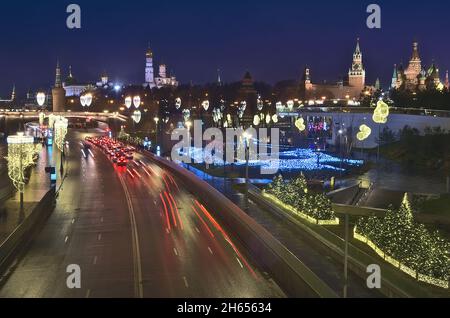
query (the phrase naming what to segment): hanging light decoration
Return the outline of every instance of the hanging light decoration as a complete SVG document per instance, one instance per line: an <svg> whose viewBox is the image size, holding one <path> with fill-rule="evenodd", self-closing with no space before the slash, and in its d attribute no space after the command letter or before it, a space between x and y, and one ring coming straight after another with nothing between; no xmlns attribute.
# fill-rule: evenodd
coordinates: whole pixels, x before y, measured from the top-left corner
<svg viewBox="0 0 450 318"><path fill-rule="evenodd" d="M177 97L179 98L176 98L175 103L175 107L177 110L181 108L182 104L182 102L181 98Z"/></svg>
<svg viewBox="0 0 450 318"><path fill-rule="evenodd" d="M278 114L277 116L276 114L272 116L272 119L273 123L276 123L274 124L278 123L279 119L278 118Z"/></svg>
<svg viewBox="0 0 450 318"><path fill-rule="evenodd" d="M209 108L210 104L208 100L206 100L202 102L202 106L205 111L207 111Z"/></svg>
<svg viewBox="0 0 450 318"><path fill-rule="evenodd" d="M139 123L140 122L142 117L142 113L138 110L136 110L133 112L132 119L133 119L135 123Z"/></svg>
<svg viewBox="0 0 450 318"><path fill-rule="evenodd" d="M44 112L40 112L39 115L39 123L41 127L42 125L43 127L45 118L45 114Z"/></svg>
<svg viewBox="0 0 450 318"><path fill-rule="evenodd" d="M141 104L141 100L140 96L135 96L133 99L133 105L136 107L134 108L139 108Z"/></svg>
<svg viewBox="0 0 450 318"><path fill-rule="evenodd" d="M188 109L184 109L182 112L183 117L185 122L189 120L190 118L190 110Z"/></svg>
<svg viewBox="0 0 450 318"><path fill-rule="evenodd" d="M300 130L298 131L302 132L306 130L306 127L304 119L300 117L301 118L298 118L295 122L295 126Z"/></svg>
<svg viewBox="0 0 450 318"><path fill-rule="evenodd" d="M266 124L270 124L271 120L271 115L268 113L265 118L266 122Z"/></svg>
<svg viewBox="0 0 450 318"><path fill-rule="evenodd" d="M253 124L256 126L257 126L259 125L261 121L259 116L257 115L254 116Z"/></svg>
<svg viewBox="0 0 450 318"><path fill-rule="evenodd" d="M387 123L387 120L390 113L389 106L384 102L380 100L379 102L378 100L377 106L374 111L373 117L372 117L374 122L379 124L383 124Z"/></svg>
<svg viewBox="0 0 450 318"><path fill-rule="evenodd" d="M261 101L261 97L262 96L258 95L257 103L257 107L258 111L261 111L262 110L264 105L262 99Z"/></svg>
<svg viewBox="0 0 450 318"><path fill-rule="evenodd" d="M364 124L359 127L359 131L360 130L357 134L357 138L359 141L363 141L365 140L370 136L372 131L371 128Z"/></svg>
<svg viewBox="0 0 450 318"><path fill-rule="evenodd" d="M44 105L46 98L46 97L45 93L41 92L38 92L36 96L36 100L39 106L42 107Z"/></svg>
<svg viewBox="0 0 450 318"><path fill-rule="evenodd" d="M289 111L292 111L294 106L294 102L293 100L289 100L287 103L287 107Z"/></svg>
<svg viewBox="0 0 450 318"><path fill-rule="evenodd" d="M80 102L82 107L85 107L86 105L86 97L84 94L80 96Z"/></svg>
<svg viewBox="0 0 450 318"><path fill-rule="evenodd" d="M68 120L65 118L61 116L57 116L55 119L54 123L54 127L55 143L60 151L63 152L65 142L65 138L67 133L68 125Z"/></svg>
<svg viewBox="0 0 450 318"><path fill-rule="evenodd" d="M125 105L128 109L132 106L132 102L133 102L131 97L129 96L125 98Z"/></svg>
<svg viewBox="0 0 450 318"><path fill-rule="evenodd" d="M93 95L90 93L89 93L85 95L85 99L86 107L90 107L92 105L93 99Z"/></svg>

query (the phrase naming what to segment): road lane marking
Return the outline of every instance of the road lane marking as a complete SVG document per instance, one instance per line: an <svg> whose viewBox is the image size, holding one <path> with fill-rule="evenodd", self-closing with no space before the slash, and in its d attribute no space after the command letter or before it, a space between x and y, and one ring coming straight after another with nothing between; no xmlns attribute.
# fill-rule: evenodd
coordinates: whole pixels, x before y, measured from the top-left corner
<svg viewBox="0 0 450 318"><path fill-rule="evenodd" d="M186 288L189 288L189 285L186 277L184 276L183 275L183 280Z"/></svg>
<svg viewBox="0 0 450 318"><path fill-rule="evenodd" d="M89 288L86 293L85 298L89 298L91 293L91 291Z"/></svg>
<svg viewBox="0 0 450 318"><path fill-rule="evenodd" d="M102 234L100 234L102 233L98 234L97 239L99 242L102 238Z"/></svg>
<svg viewBox="0 0 450 318"><path fill-rule="evenodd" d="M65 238L65 243L67 243L69 238L67 235Z"/></svg>
<svg viewBox="0 0 450 318"><path fill-rule="evenodd" d="M71 224L74 224L75 222L75 218L73 218L71 222Z"/></svg>
<svg viewBox="0 0 450 318"><path fill-rule="evenodd" d="M243 265L240 260L236 257L236 259L241 267L242 268L244 268Z"/></svg>
<svg viewBox="0 0 450 318"><path fill-rule="evenodd" d="M131 226L132 245L133 255L134 274L135 292L135 297L139 298L143 298L142 271L141 259L139 243L139 238L137 230L137 226L134 211L130 194L123 178L120 174L118 176L124 191L126 197L128 208L129 215Z"/></svg>
<svg viewBox="0 0 450 318"><path fill-rule="evenodd" d="M96 255L93 260L93 264L96 265L97 263L98 258Z"/></svg>
<svg viewBox="0 0 450 318"><path fill-rule="evenodd" d="M195 230L199 233L200 233L200 229L199 231L198 227L195 227Z"/></svg>
<svg viewBox="0 0 450 318"><path fill-rule="evenodd" d="M176 256L178 256L179 255L177 249L175 248L173 248L173 250Z"/></svg>
<svg viewBox="0 0 450 318"><path fill-rule="evenodd" d="M213 254L213 252L211 248L209 246L208 249L211 254L212 256Z"/></svg>
<svg viewBox="0 0 450 318"><path fill-rule="evenodd" d="M101 224L102 223L104 222L104 218L102 216L100 219Z"/></svg>

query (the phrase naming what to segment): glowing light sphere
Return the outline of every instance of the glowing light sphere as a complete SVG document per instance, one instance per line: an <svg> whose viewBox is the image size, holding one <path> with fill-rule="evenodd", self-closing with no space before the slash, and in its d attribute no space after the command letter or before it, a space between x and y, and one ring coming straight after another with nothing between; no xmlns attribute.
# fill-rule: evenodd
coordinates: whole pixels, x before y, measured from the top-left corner
<svg viewBox="0 0 450 318"><path fill-rule="evenodd" d="M132 98L128 96L128 97L125 98L125 106L129 109L132 105Z"/></svg>
<svg viewBox="0 0 450 318"><path fill-rule="evenodd" d="M265 116L266 124L270 124L271 120L271 117L269 113L268 113L266 117Z"/></svg>
<svg viewBox="0 0 450 318"><path fill-rule="evenodd" d="M133 99L133 104L136 108L140 108L139 107L141 104L141 100L140 96L135 96Z"/></svg>
<svg viewBox="0 0 450 318"><path fill-rule="evenodd" d="M277 115L276 114L272 116L272 119L273 123L278 123L279 120Z"/></svg>
<svg viewBox="0 0 450 318"><path fill-rule="evenodd" d="M188 109L184 109L182 112L183 117L185 122L188 121L191 115L190 110Z"/></svg>
<svg viewBox="0 0 450 318"><path fill-rule="evenodd" d="M132 116L132 120L133 119L135 123L139 123L140 122L142 118L142 114L139 110L135 110Z"/></svg>
<svg viewBox="0 0 450 318"><path fill-rule="evenodd" d="M42 107L44 105L46 98L46 97L45 93L41 92L38 92L36 96L36 100L39 106Z"/></svg>
<svg viewBox="0 0 450 318"><path fill-rule="evenodd" d="M264 105L262 99L261 101L260 97L258 97L257 102L257 107L258 111L261 111L262 110Z"/></svg>

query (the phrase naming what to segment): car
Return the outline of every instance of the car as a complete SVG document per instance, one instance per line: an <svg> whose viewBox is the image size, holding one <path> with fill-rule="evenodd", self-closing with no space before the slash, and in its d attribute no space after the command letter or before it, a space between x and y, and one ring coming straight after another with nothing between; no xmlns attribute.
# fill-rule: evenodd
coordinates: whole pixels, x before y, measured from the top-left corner
<svg viewBox="0 0 450 318"><path fill-rule="evenodd" d="M126 166L127 164L126 158L124 157L119 157L117 160L117 165L120 166Z"/></svg>
<svg viewBox="0 0 450 318"><path fill-rule="evenodd" d="M127 152L125 156L128 160L133 160L134 156L133 158L133 153L131 152Z"/></svg>

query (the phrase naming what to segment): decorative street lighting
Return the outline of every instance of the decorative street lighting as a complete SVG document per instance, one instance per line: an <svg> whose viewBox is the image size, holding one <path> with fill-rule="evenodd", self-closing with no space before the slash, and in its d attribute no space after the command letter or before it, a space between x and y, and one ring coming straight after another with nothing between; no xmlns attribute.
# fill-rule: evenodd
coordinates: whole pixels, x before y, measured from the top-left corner
<svg viewBox="0 0 450 318"><path fill-rule="evenodd" d="M141 104L141 100L140 96L135 96L133 99L133 105L137 108L139 108Z"/></svg>
<svg viewBox="0 0 450 318"><path fill-rule="evenodd" d="M85 95L86 107L90 107L92 105L93 99L93 95L90 93L89 93Z"/></svg>
<svg viewBox="0 0 450 318"><path fill-rule="evenodd" d="M129 96L125 98L125 106L129 109L132 105L132 98Z"/></svg>
<svg viewBox="0 0 450 318"><path fill-rule="evenodd" d="M42 107L44 105L46 98L46 97L45 93L41 92L38 92L36 96L36 100L39 106Z"/></svg>
<svg viewBox="0 0 450 318"><path fill-rule="evenodd" d="M20 192L20 210L23 211L24 207L23 200L25 181L24 173L27 168L31 166L34 162L36 151L34 143L34 138L31 136L25 136L23 132L7 137L8 149L8 157L6 158L8 162L8 177L12 180L14 187Z"/></svg>
<svg viewBox="0 0 450 318"><path fill-rule="evenodd" d="M246 162L245 175L245 181L247 189L248 189L249 181L249 163L250 151L250 147L249 143L251 138L252 138L252 135L244 131L243 136L245 143L245 158Z"/></svg>
<svg viewBox="0 0 450 318"><path fill-rule="evenodd" d="M155 125L156 123L155 139L155 147L159 146L158 145L158 127L159 129L158 124L160 119L158 117L154 117Z"/></svg>
<svg viewBox="0 0 450 318"><path fill-rule="evenodd" d="M67 133L68 124L68 120L65 118L61 116L60 116L55 120L54 124L54 128L55 142L58 148L61 152L60 172L62 174L64 170L63 163L63 159L65 155L64 153L65 143L65 137Z"/></svg>

